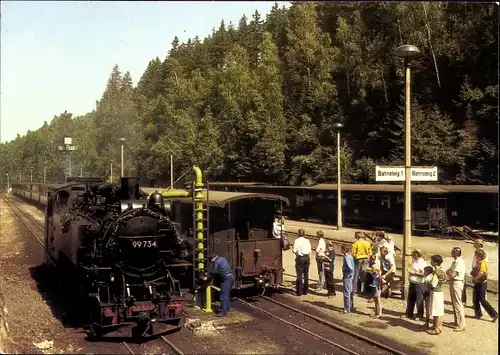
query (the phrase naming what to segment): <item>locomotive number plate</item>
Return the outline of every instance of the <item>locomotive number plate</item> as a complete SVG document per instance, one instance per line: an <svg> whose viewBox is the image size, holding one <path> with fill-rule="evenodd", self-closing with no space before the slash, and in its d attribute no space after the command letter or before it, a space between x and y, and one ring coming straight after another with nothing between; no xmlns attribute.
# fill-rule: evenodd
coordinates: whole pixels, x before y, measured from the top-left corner
<svg viewBox="0 0 500 355"><path fill-rule="evenodd" d="M134 241L132 242L132 246L135 248L156 248L157 246L156 240L153 241L149 240L145 240L141 241Z"/></svg>

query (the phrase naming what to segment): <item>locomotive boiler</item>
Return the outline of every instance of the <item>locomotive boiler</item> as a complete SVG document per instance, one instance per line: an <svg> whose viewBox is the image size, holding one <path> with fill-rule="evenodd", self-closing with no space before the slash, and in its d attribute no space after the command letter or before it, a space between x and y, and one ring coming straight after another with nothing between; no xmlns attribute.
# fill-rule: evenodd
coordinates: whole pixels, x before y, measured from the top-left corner
<svg viewBox="0 0 500 355"><path fill-rule="evenodd" d="M45 229L45 252L46 262L51 262L60 269L71 270L76 280L90 317L86 332L91 336L99 337L112 335L142 337L153 335L179 327L182 320L182 309L184 301L179 281L190 264L186 263L187 249L185 242L178 232L178 226L170 219L170 205L158 192L152 193L148 198L139 188L138 179L122 178L119 185L83 179L69 183L49 192L47 198Z"/></svg>

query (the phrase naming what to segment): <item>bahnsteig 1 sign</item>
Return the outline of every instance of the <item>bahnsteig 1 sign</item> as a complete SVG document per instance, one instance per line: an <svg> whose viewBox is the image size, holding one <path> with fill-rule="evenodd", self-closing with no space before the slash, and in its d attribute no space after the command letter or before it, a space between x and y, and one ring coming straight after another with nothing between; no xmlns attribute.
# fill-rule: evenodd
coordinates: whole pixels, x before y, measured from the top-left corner
<svg viewBox="0 0 500 355"><path fill-rule="evenodd" d="M393 167L389 166L376 166L376 171L375 173L377 182L401 182L405 181L405 166L397 166ZM421 182L424 181L438 181L438 169L435 165L434 167L411 167L411 181Z"/></svg>

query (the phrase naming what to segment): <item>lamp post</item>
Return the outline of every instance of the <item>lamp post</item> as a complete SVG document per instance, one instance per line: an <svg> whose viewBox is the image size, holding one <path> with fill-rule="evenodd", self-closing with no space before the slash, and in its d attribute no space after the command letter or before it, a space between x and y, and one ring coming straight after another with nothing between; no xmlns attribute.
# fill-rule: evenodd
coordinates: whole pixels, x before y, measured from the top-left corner
<svg viewBox="0 0 500 355"><path fill-rule="evenodd" d="M336 132L337 138L337 230L341 230L342 226L342 204L341 183L341 172L340 149L340 141L341 143L340 133L344 125L341 123L335 123L333 127Z"/></svg>
<svg viewBox="0 0 500 355"><path fill-rule="evenodd" d="M43 181L45 184L46 180L46 172L47 160L45 157L44 162L43 177Z"/></svg>
<svg viewBox="0 0 500 355"><path fill-rule="evenodd" d="M30 167L30 181L32 184L33 180L33 167Z"/></svg>
<svg viewBox="0 0 500 355"><path fill-rule="evenodd" d="M111 160L110 163L110 181L112 184L113 180L113 160Z"/></svg>
<svg viewBox="0 0 500 355"><path fill-rule="evenodd" d="M124 138L120 138L119 140L121 143L121 177L124 177L124 142L127 140Z"/></svg>
<svg viewBox="0 0 500 355"><path fill-rule="evenodd" d="M405 184L404 190L405 194L404 201L405 206L404 217L403 259L402 285L401 294L402 299L406 299L408 292L408 279L406 270L411 260L411 234L412 230L411 201L411 100L410 95L411 81L410 60L420 54L419 49L413 45L400 45L395 51L395 56L404 59L405 75L405 110L404 129L405 145L404 149L405 157Z"/></svg>
<svg viewBox="0 0 500 355"><path fill-rule="evenodd" d="M8 173L4 174L6 175L7 183L7 195L9 192L9 186L10 188L9 184L10 186L9 181L9 175Z"/></svg>

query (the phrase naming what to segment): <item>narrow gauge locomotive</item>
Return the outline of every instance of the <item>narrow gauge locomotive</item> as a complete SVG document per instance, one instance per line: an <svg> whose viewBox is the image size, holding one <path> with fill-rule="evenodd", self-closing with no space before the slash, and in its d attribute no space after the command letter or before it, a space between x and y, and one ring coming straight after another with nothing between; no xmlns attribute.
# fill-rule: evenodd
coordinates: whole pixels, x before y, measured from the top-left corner
<svg viewBox="0 0 500 355"><path fill-rule="evenodd" d="M89 311L90 319L87 332L92 336L128 335L145 337L178 328L183 319L182 310L184 302L179 281L183 271L192 264L186 263L187 250L186 244L179 234L178 228L170 218L170 206L158 192L147 197L139 188L138 179L122 178L120 184L109 184L102 181L74 181L49 190L47 196L45 228L45 261L52 263L62 270L72 270Z"/></svg>

